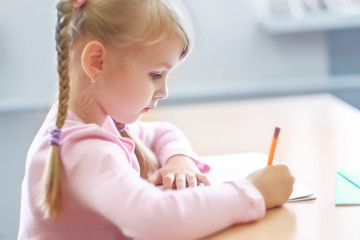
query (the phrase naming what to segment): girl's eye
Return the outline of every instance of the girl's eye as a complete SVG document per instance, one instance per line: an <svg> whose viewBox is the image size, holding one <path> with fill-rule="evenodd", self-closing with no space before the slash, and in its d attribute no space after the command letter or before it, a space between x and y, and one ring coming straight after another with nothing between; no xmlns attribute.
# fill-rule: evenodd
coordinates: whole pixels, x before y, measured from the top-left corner
<svg viewBox="0 0 360 240"><path fill-rule="evenodd" d="M152 80L155 80L163 78L162 77L162 75L158 73L151 73L149 74Z"/></svg>

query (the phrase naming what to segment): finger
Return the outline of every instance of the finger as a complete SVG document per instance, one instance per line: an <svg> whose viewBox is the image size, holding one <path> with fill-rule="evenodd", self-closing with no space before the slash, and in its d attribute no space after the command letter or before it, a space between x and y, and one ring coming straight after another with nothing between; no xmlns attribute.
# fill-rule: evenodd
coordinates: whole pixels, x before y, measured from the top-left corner
<svg viewBox="0 0 360 240"><path fill-rule="evenodd" d="M155 171L148 179L147 177L147 181L155 185L159 185L162 184L162 180L161 175L159 170Z"/></svg>
<svg viewBox="0 0 360 240"><path fill-rule="evenodd" d="M197 175L196 173L197 183L202 183L206 186L210 185L211 184L207 177L203 174L199 173Z"/></svg>
<svg viewBox="0 0 360 240"><path fill-rule="evenodd" d="M178 190L183 189L187 188L186 187L186 183L185 176L184 174L180 174L176 175L176 187Z"/></svg>
<svg viewBox="0 0 360 240"><path fill-rule="evenodd" d="M165 190L172 189L173 187L174 180L175 176L172 174L168 174L166 175L162 178L163 184L163 190Z"/></svg>
<svg viewBox="0 0 360 240"><path fill-rule="evenodd" d="M197 180L194 174L187 174L186 177L187 185L190 187L196 187L197 185Z"/></svg>

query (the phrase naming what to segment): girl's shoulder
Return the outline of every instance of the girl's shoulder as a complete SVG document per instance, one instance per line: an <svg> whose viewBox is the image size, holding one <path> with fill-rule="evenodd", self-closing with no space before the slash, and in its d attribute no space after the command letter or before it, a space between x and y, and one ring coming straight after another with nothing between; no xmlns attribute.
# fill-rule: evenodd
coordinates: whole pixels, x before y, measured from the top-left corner
<svg viewBox="0 0 360 240"><path fill-rule="evenodd" d="M70 145L72 148L78 146L84 146L89 149L89 148L93 148L97 149L101 148L105 146L116 146L128 151L133 151L134 147L134 142L130 139L122 137L118 134L107 130L95 124L76 124L69 126L65 125L64 130L63 128L60 144L65 147L64 145Z"/></svg>
<svg viewBox="0 0 360 240"><path fill-rule="evenodd" d="M61 149L65 145L71 145L72 147L76 147L84 142L87 142L88 147L97 148L101 147L101 145L116 145L126 149L132 149L134 144L132 140L125 138L121 137L117 131L115 126L111 127L102 127L96 124L91 123L89 124L85 123L82 119L69 109L67 115L64 125L61 130L61 134L60 143ZM57 103L55 103L50 110L40 130L41 139L46 141L50 136L50 130L55 127L56 118L57 112Z"/></svg>
<svg viewBox="0 0 360 240"><path fill-rule="evenodd" d="M122 137L117 131L115 126L109 127L103 127L93 123L85 123L82 119L69 109L67 115L64 125L61 130L60 147L62 153L66 153L74 150L80 152L84 147L88 151L93 151L101 153L105 149L113 148L125 152L133 151L134 147L134 142L130 139ZM41 140L47 142L50 137L50 130L55 127L57 111L57 103L55 103L50 110L39 132Z"/></svg>
<svg viewBox="0 0 360 240"><path fill-rule="evenodd" d="M106 162L113 161L119 161L128 163L132 166L135 161L134 154L135 145L132 140L118 136L107 131L101 127L95 124L85 124L81 125L76 125L64 128L60 143L60 154L64 165L66 169L72 169L92 163L97 166L102 164L100 159L106 159Z"/></svg>

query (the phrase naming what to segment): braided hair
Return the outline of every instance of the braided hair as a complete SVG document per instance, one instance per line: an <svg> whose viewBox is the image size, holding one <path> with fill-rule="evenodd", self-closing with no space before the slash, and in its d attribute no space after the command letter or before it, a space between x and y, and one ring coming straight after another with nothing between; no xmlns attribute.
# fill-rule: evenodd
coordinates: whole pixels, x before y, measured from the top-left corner
<svg viewBox="0 0 360 240"><path fill-rule="evenodd" d="M56 121L56 129L60 129L63 127L67 115L70 86L69 81L70 81L68 68L69 60L69 43L68 30L73 11L72 3L68 1L61 1L56 5L58 18L56 26L56 32L55 36L56 40L57 62L58 60L57 70L59 78L58 82L59 86L58 105L58 111ZM46 218L53 215L57 219L61 211L63 204L63 191L61 183L62 167L59 155L58 142L52 141L50 149L50 155L45 168L46 172L44 175L43 184L44 190L41 195L40 204Z"/></svg>

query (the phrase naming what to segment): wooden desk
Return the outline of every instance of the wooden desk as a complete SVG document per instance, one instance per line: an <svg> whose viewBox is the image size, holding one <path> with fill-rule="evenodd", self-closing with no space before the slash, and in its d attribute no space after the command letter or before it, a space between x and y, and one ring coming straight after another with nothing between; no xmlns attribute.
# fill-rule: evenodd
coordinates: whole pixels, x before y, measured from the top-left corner
<svg viewBox="0 0 360 240"><path fill-rule="evenodd" d="M164 106L144 116L144 120L163 120L171 122L181 128L190 139L196 152L200 155L207 155L259 151L268 152L274 127L278 125L282 128L275 155L276 161L288 163L296 179L317 195L317 200L294 203L287 203L282 207L268 211L265 218L253 223L234 226L206 238L210 240L217 239L225 240L230 239L272 239L327 240L331 239L344 240L360 239L360 206L336 207L334 203L335 191L335 175L338 168L360 167L360 112L354 108L331 95L325 94L310 95L250 100L175 106Z"/></svg>

